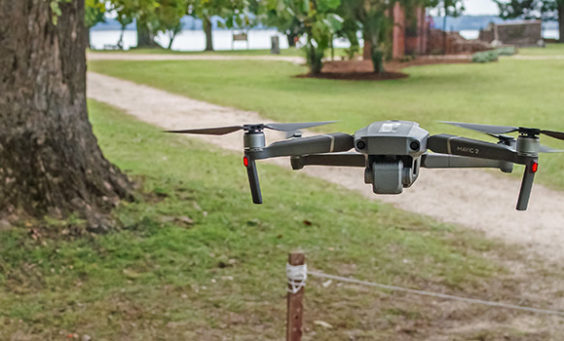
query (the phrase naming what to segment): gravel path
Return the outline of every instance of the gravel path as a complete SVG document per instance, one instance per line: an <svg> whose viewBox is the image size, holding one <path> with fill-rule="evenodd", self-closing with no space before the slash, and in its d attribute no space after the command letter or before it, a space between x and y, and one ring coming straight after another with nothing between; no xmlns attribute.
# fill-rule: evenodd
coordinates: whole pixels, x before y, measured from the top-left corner
<svg viewBox="0 0 564 341"><path fill-rule="evenodd" d="M515 178L477 170L433 170L423 169L419 178L412 188L406 189L402 195L388 196L377 196L372 194L370 185L363 184L363 169L318 167L311 167L301 171L313 176L318 177L356 191L369 198L386 202L405 210L429 216L441 221L458 224L483 231L490 237L499 238L527 249L552 261L558 262L564 259L564 193L552 190L537 184L533 190L529 211L519 212L514 209L519 189L519 181ZM195 128L267 121L254 112L243 111L195 100L124 80L88 72L88 97L119 108L141 120L166 129ZM222 137L194 136L226 149L242 152L242 135L236 133ZM266 161L290 168L288 158ZM282 137L276 133L267 133L268 142Z"/></svg>

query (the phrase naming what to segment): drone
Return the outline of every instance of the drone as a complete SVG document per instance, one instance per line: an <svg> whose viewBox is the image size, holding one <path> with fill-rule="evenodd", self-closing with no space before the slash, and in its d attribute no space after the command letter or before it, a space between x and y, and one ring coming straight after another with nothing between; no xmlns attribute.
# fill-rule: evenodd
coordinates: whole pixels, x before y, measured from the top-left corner
<svg viewBox="0 0 564 341"><path fill-rule="evenodd" d="M253 203L262 204L262 197L256 165L256 161L279 157L290 157L292 169L299 170L307 166L329 166L364 167L364 183L372 185L373 192L377 194L400 194L417 180L421 168L437 169L460 168L491 168L498 169L505 173L512 173L514 164L524 165L525 169L517 202L516 209L522 211L527 209L535 175L539 169L538 158L539 153L563 152L540 144L540 134L546 135L564 141L564 132L521 127L501 126L454 122L441 122L448 124L484 133L498 139L495 143L446 134L431 135L416 122L390 120L375 122L358 130L352 135L341 132L303 137L300 130L336 122L248 124L213 128L166 131L171 133L190 134L224 135L240 130L244 131L244 152L243 163L246 167ZM264 129L287 132L287 139L266 145ZM517 138L503 134L518 132Z"/></svg>

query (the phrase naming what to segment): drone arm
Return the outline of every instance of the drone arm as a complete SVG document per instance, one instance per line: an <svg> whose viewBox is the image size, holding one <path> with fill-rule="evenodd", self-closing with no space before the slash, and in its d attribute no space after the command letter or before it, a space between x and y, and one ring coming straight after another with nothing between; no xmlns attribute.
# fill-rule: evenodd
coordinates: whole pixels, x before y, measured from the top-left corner
<svg viewBox="0 0 564 341"><path fill-rule="evenodd" d="M291 156L299 156L311 154L341 152L347 151L354 147L354 139L352 135L341 133L332 133L334 134L318 135L310 137L279 141L259 150L254 151L252 150L247 152L256 160L276 157Z"/></svg>
<svg viewBox="0 0 564 341"><path fill-rule="evenodd" d="M359 167L366 167L366 158L364 154L350 153L337 153L335 154L319 154L299 156L293 156L291 159L291 165L294 170L298 170L311 165L326 166Z"/></svg>
<svg viewBox="0 0 564 341"><path fill-rule="evenodd" d="M437 153L450 154L476 158L503 161L521 164L526 166L521 186L516 209L522 211L527 209L535 174L538 168L537 157L530 155L520 155L516 152L504 146L450 135L443 134L429 137L427 144L428 148Z"/></svg>
<svg viewBox="0 0 564 341"><path fill-rule="evenodd" d="M482 141L444 134L430 136L427 142L427 147L432 151L437 153L455 155L474 158L489 159L489 160L504 161L522 164L526 163L525 159L521 157L514 151L505 146Z"/></svg>
<svg viewBox="0 0 564 341"><path fill-rule="evenodd" d="M421 166L425 168L437 169L438 168L497 168L508 173L512 172L513 164L509 162L505 161L483 159L443 154L436 154L425 154L421 156L422 161Z"/></svg>

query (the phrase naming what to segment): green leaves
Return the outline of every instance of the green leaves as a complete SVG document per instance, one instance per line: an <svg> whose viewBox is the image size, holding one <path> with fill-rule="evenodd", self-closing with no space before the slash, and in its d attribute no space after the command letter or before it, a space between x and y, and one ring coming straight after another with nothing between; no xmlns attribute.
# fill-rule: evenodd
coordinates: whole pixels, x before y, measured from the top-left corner
<svg viewBox="0 0 564 341"><path fill-rule="evenodd" d="M343 20L336 12L342 0L269 0L266 4L267 8L267 17L266 24L277 27L280 31L292 36L300 36L305 34L307 38L307 42L304 48L306 53L306 59L310 68L311 72L316 73L321 71L323 55L325 51L329 46L331 40L338 30L342 28Z"/></svg>
<svg viewBox="0 0 564 341"><path fill-rule="evenodd" d="M59 4L63 2L70 2L70 0L51 0L49 4L51 12L51 18L53 25L57 25L58 21L58 17L62 14Z"/></svg>
<svg viewBox="0 0 564 341"><path fill-rule="evenodd" d="M95 26L97 23L104 22L105 18L104 17L106 9L106 4L104 0L85 0L85 26L89 28Z"/></svg>
<svg viewBox="0 0 564 341"><path fill-rule="evenodd" d="M328 12L334 10L336 10L339 6L341 2L340 0L318 0L317 3L317 8L319 12Z"/></svg>

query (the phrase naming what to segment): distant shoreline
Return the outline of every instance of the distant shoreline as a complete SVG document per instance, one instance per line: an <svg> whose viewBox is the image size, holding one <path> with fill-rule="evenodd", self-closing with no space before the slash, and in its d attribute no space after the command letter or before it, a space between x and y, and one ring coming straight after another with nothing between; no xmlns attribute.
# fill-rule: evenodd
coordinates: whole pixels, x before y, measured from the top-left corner
<svg viewBox="0 0 564 341"><path fill-rule="evenodd" d="M460 31L479 30L488 26L490 22L500 23L505 21L495 15L465 15L457 18L449 17L447 20L447 30L452 31ZM121 26L118 21L112 18L107 18L105 23L101 23L90 29L93 31L108 31L121 30ZM193 31L202 30L202 24L201 20L188 16L182 18L183 31ZM219 17L213 17L212 20L213 29L219 31L225 31L230 29L222 28L217 24L223 20ZM558 30L558 22L543 22L543 30ZM236 29L239 30L266 30L275 28L259 25L252 28ZM441 27L443 17L433 17L434 27ZM125 31L136 31L136 25L134 21L133 23L126 26ZM507 20L510 21L522 21L520 20Z"/></svg>

